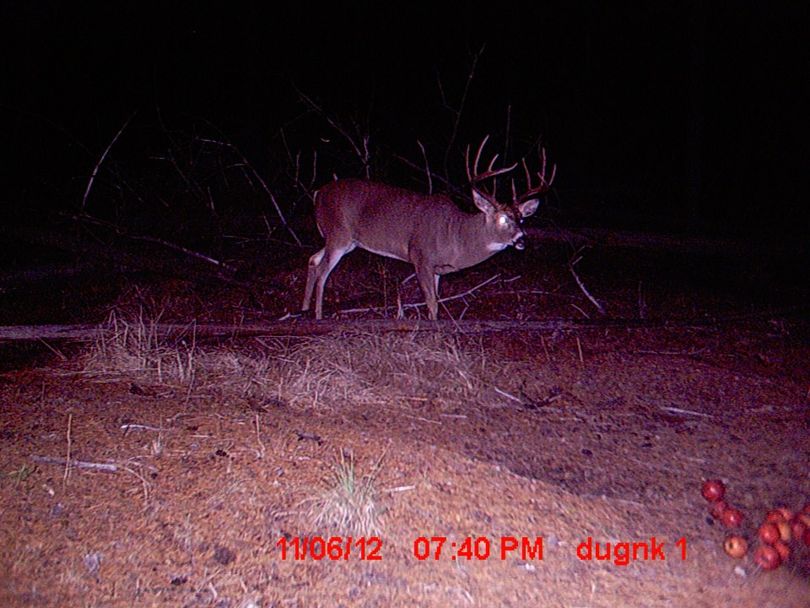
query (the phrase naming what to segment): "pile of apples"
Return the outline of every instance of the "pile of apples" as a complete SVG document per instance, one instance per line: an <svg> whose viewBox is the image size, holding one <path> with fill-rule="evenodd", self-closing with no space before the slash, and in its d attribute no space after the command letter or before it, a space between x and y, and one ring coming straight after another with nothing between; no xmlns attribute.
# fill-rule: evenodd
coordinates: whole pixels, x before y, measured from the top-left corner
<svg viewBox="0 0 810 608"><path fill-rule="evenodd" d="M780 507L773 509L767 513L757 532L759 542L754 553L754 562L764 570L773 570L789 560L791 552L790 542L803 543L806 547L810 547L810 502L800 511L794 514L788 507ZM725 486L721 480L706 480L702 486L702 495L709 503L709 513L729 529L738 529L744 520L744 514L725 500ZM724 551L733 558L742 558L748 553L748 542L745 537L737 533L732 533L724 540Z"/></svg>

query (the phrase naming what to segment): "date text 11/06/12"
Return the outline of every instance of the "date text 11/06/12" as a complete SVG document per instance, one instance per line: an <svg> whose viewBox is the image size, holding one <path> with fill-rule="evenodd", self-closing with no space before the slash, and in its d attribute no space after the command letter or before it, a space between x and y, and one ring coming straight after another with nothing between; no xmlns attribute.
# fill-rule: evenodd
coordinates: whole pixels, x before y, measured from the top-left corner
<svg viewBox="0 0 810 608"><path fill-rule="evenodd" d="M280 551L280 557L283 561L289 558L297 561L308 560L319 561L325 559L332 561L347 561L351 559L363 561L381 561L382 540L376 536L354 538L350 537L334 536L327 539L320 536L312 537L281 537L276 544Z"/></svg>

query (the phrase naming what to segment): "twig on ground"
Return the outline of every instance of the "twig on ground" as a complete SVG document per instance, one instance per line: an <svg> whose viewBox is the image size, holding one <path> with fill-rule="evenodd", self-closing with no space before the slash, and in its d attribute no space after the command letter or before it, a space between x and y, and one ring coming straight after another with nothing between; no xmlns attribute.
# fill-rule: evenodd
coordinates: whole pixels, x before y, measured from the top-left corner
<svg viewBox="0 0 810 608"><path fill-rule="evenodd" d="M416 486L412 485L408 485L406 486L400 486L382 490L385 492L392 493L409 491L414 490Z"/></svg>
<svg viewBox="0 0 810 608"><path fill-rule="evenodd" d="M37 463L46 464L50 464L67 467L69 466L79 468L98 470L108 472L118 472L118 467L114 464L89 462L87 461L71 460L63 458L32 455L30 459Z"/></svg>
<svg viewBox="0 0 810 608"><path fill-rule="evenodd" d="M686 350L674 351L641 350L631 351L635 354L657 355L662 356L692 356L704 353L710 348L708 347L702 347L702 348Z"/></svg>
<svg viewBox="0 0 810 608"><path fill-rule="evenodd" d="M64 459L65 469L63 479L63 484L66 484L70 473L70 462L72 442L71 436L72 420L72 413L69 413L67 427L66 435L67 439L67 443L66 458Z"/></svg>
<svg viewBox="0 0 810 608"><path fill-rule="evenodd" d="M580 307L574 303L571 303L571 306L576 310L581 313L584 318L587 319L591 319L590 315Z"/></svg>
<svg viewBox="0 0 810 608"><path fill-rule="evenodd" d="M541 340L541 344L545 354L547 362L551 363L551 360L549 352L543 336L541 334L540 338Z"/></svg>
<svg viewBox="0 0 810 608"><path fill-rule="evenodd" d="M444 424L441 421L433 420L418 416L416 416L405 414L406 417L409 418L420 421L432 424L440 425Z"/></svg>
<svg viewBox="0 0 810 608"><path fill-rule="evenodd" d="M147 425L130 423L121 425L120 429L126 432L133 430L141 430L156 431L160 432L164 429Z"/></svg>
<svg viewBox="0 0 810 608"><path fill-rule="evenodd" d="M122 470L131 474L137 478L141 481L144 494L144 503L147 504L149 496L149 482L142 475L128 467L122 466Z"/></svg>
<svg viewBox="0 0 810 608"><path fill-rule="evenodd" d="M708 418L713 418L714 416L707 414L695 411L683 409L675 407L667 406L660 406L659 410L660 409L671 413L683 415L689 415Z"/></svg>
<svg viewBox="0 0 810 608"><path fill-rule="evenodd" d="M260 447L259 454L259 458L262 459L264 458L266 451L266 447L261 438L259 416L257 412L255 415L255 425L257 441Z"/></svg>
<svg viewBox="0 0 810 608"><path fill-rule="evenodd" d="M520 403L522 403L521 399L520 399L509 393L505 391L504 391L496 386L493 386L493 388L497 393L514 401Z"/></svg>
<svg viewBox="0 0 810 608"><path fill-rule="evenodd" d="M40 339L39 341L45 346L53 353L59 357L63 361L67 361L69 358L57 349L53 347L44 340Z"/></svg>
<svg viewBox="0 0 810 608"><path fill-rule="evenodd" d="M444 303L455 300L464 298L471 295L481 288L501 277L499 272L488 279L462 293L438 299L438 303ZM383 311L392 308L392 306L385 306L381 307L372 307L349 309L344 309L337 312L347 314L364 312ZM398 304L399 309L403 310L409 308L418 308L423 307L427 304L423 303L405 304ZM404 280L403 283L411 278L412 275Z"/></svg>
<svg viewBox="0 0 810 608"><path fill-rule="evenodd" d="M592 296L575 270L575 265L581 261L582 257L579 253L581 249L574 254L575 258L570 261L568 266L577 284L581 290L589 300L596 308L600 314L605 315L606 313L604 308L598 300Z"/></svg>

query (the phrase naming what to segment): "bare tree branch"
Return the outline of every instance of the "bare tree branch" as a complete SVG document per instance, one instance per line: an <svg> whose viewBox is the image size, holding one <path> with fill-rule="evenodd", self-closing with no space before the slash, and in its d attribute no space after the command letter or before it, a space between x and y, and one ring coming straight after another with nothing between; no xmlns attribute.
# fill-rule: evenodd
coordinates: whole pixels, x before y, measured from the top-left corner
<svg viewBox="0 0 810 608"><path fill-rule="evenodd" d="M483 44L479 51L473 54L472 64L469 70L458 108L454 110L455 116L452 132L445 151L443 162L443 166L445 177L449 178L449 157L453 146L456 140L460 123L463 113L470 88L475 75L477 64L487 45Z"/></svg>
<svg viewBox="0 0 810 608"><path fill-rule="evenodd" d="M433 194L433 187L431 174L428 160L425 149L423 145L419 139L417 139L417 143L422 153L425 164L425 172L428 182L428 194L431 195Z"/></svg>
<svg viewBox="0 0 810 608"><path fill-rule="evenodd" d="M300 247L302 244L299 238L287 221L273 193L265 181L249 161L235 145L227 141L216 140L205 138L197 138L198 141L209 143L229 148L235 152L241 159L244 164L250 171L270 199L280 220L288 232Z"/></svg>
<svg viewBox="0 0 810 608"><path fill-rule="evenodd" d="M127 119L109 143L96 163L90 177L82 199L81 208L82 212L86 208L86 204L95 179L100 167L103 163L109 153L111 148L119 138L130 122L136 113L132 113Z"/></svg>
<svg viewBox="0 0 810 608"><path fill-rule="evenodd" d="M362 165L367 179L370 177L370 153L368 145L370 139L368 134L358 134L357 138L360 141L355 141L355 137L345 128L330 116L315 102L300 90L296 88L296 90L303 102L324 119L334 129L348 141ZM355 130L359 133L360 129L355 125Z"/></svg>
<svg viewBox="0 0 810 608"><path fill-rule="evenodd" d="M575 258L568 262L569 269L573 276L577 284L581 290L588 299L596 308L600 314L605 315L606 311L600 302L593 296L589 292L584 283L576 272L574 267L583 257L578 255L581 249L575 253Z"/></svg>

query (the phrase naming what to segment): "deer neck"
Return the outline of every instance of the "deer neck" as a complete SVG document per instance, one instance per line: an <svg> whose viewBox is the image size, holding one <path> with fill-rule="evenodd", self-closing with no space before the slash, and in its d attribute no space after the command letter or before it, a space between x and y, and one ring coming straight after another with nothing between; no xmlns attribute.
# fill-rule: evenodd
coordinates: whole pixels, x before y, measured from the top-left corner
<svg viewBox="0 0 810 608"><path fill-rule="evenodd" d="M460 211L454 222L449 223L445 242L447 246L444 264L457 270L475 265L489 258L502 248L494 245L493 240L489 237L490 231L487 222L487 217L484 213L478 212L471 214Z"/></svg>

